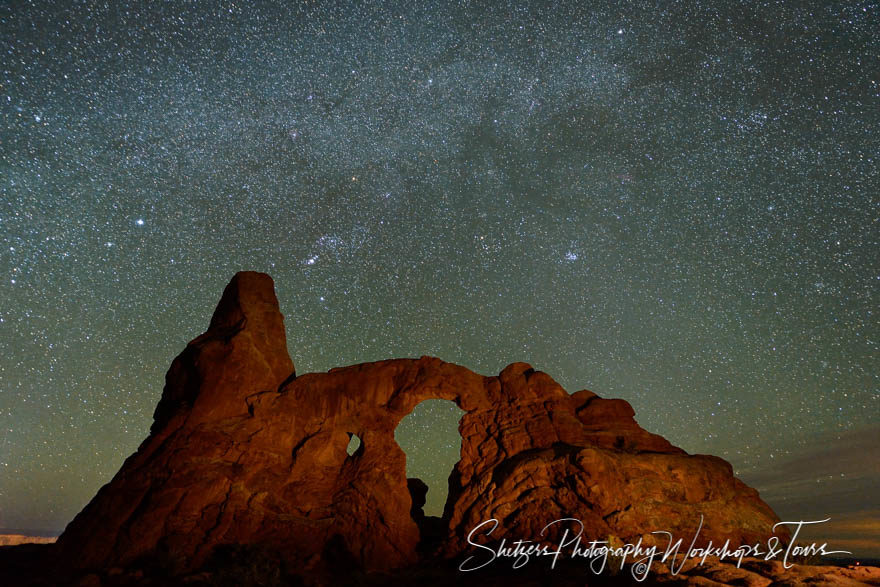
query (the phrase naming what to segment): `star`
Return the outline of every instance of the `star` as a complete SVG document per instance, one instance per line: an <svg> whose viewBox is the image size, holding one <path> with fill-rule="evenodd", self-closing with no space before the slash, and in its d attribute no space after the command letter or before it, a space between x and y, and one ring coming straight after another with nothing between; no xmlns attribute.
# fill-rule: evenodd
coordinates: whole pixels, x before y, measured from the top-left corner
<svg viewBox="0 0 880 587"><path fill-rule="evenodd" d="M328 3L249 4L247 9L172 3L158 13L146 3L118 0L108 12L95 3L68 3L63 12L24 2L0 17L4 54L0 199L0 431L0 449L9 474L0 476L2 525L60 531L145 437L172 358L201 332L231 275L244 268L272 274L298 374L391 357L433 355L491 376L513 361L528 361L572 392L586 388L631 402L640 425L690 452L719 455L783 503L777 477L839 446L847 482L878 459L877 448L858 438L876 438L878 351L875 197L878 81L865 76L865 64L877 61L871 6L831 3L799 12L753 2L746 11L721 0L660 4L635 12L610 1L592 7L570 0L519 12L504 4L421 3L382 9L354 3L344 12ZM455 404L441 402L417 411L395 432L412 468L431 485L429 514L438 515L460 444ZM822 495L805 491L785 498L817 511L779 511L799 518L824 517ZM855 517L870 498L852 483L844 508ZM829 465L807 478L841 478ZM858 458L844 451L846 444L863 447Z"/></svg>

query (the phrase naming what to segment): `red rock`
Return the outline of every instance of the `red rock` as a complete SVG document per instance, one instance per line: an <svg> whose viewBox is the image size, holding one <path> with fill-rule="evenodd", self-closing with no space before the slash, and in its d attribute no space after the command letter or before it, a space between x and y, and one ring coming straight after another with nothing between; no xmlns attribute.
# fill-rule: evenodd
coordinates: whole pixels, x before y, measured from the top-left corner
<svg viewBox="0 0 880 587"><path fill-rule="evenodd" d="M287 352L283 321L269 276L254 273L238 273L226 289L206 333L192 341L172 363L149 437L65 530L57 544L62 557L81 570L137 566L142 559L160 557L176 571L198 570L222 545L249 544L279 552L291 569L313 573L344 562L366 570L387 570L415 563L420 531L411 514L412 499L405 474L405 455L393 438L396 425L425 399L450 399L466 412L460 423L461 457L450 478L450 492L444 517L448 530L440 547L445 556L458 556L467 549L466 534L482 521L496 517L501 523L491 538L537 539L546 523L566 516L582 519L588 538L633 541L659 528L690 538L703 515L702 540L746 542L767 538L777 517L755 492L734 477L729 463L714 457L688 454L639 426L627 401L603 399L586 390L570 395L548 375L516 362L491 378L435 358L399 359L351 366L296 377ZM346 453L351 433L363 441L354 456Z"/></svg>
<svg viewBox="0 0 880 587"><path fill-rule="evenodd" d="M745 558L739 568L733 560L720 561L716 558L710 558L704 562L698 559L673 572L667 565L654 563L649 576L656 584L693 585L746 585L752 587L764 587L768 585L834 585L845 586L880 585L880 568L870 567L847 568L835 566L791 565L786 568L781 560L768 560Z"/></svg>

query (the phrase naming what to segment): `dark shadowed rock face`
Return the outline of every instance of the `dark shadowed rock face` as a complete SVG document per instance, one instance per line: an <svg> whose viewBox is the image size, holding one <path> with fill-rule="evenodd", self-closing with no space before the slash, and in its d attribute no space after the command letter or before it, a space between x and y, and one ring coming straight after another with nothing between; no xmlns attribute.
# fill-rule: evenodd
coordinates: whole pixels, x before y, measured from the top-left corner
<svg viewBox="0 0 880 587"><path fill-rule="evenodd" d="M691 537L703 516L701 542L747 544L768 537L777 517L753 490L736 479L729 464L712 456L690 455L638 426L628 402L601 398L586 390L570 395L548 375L519 362L511 365L489 378L435 358L389 360L297 376L287 352L283 321L269 275L239 272L226 289L206 333L193 340L172 363L149 437L68 527L57 543L62 557L80 569L126 567L159 557L175 572L197 569L228 544L253 544L281 554L288 569L316 573L341 562L367 570L390 569L416 563L419 528L413 518L411 491L418 496L421 486L405 477L405 455L394 439L395 426L424 399L449 399L465 411L459 427L462 438L461 460L452 472L440 553L455 557L467 550L466 536L475 526L493 517L500 522L490 538L537 539L546 523L566 516L582 520L586 537L634 542L656 529ZM362 439L361 447L351 456L345 451L352 433Z"/></svg>

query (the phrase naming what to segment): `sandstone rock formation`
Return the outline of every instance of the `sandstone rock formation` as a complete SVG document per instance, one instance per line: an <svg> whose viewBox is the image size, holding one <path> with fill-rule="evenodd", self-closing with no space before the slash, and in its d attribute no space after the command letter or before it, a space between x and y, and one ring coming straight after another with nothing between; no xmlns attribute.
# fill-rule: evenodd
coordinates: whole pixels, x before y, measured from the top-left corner
<svg viewBox="0 0 880 587"><path fill-rule="evenodd" d="M745 558L739 566L731 562L712 558L704 562L699 560L690 560L674 572L665 564L655 564L652 570L651 582L660 585L698 585L702 586L723 585L742 585L750 587L767 587L771 585L833 585L838 587L868 585L880 585L880 571L877 567L851 566L847 567L814 565L792 565L788 567L780 560L767 560L751 558Z"/></svg>
<svg viewBox="0 0 880 587"><path fill-rule="evenodd" d="M35 536L13 533L7 534L0 534L0 547L5 546L12 546L24 544L51 544L55 542L57 538L55 537Z"/></svg>
<svg viewBox="0 0 880 587"><path fill-rule="evenodd" d="M420 535L410 490L419 495L418 483L407 483L404 454L393 438L396 425L424 399L448 399L463 409L461 459L450 476L450 489L443 520L446 532L437 549L448 558L468 551L467 535L475 526L493 517L500 523L489 539L538 539L547 522L570 516L583 521L585 538L633 542L659 528L690 538L703 517L701 541L744 543L767 539L777 518L755 491L736 479L729 464L714 456L690 455L638 426L628 402L601 398L586 390L570 395L548 375L518 362L489 378L435 358L389 360L297 376L287 352L283 321L269 275L239 272L227 287L206 333L193 340L172 363L149 437L67 528L58 541L59 554L79 569L129 568L158 557L176 573L200 568L224 544L253 544L279 552L288 568L306 574L344 565L371 571L403 567L416 562ZM352 456L345 450L353 433L363 441Z"/></svg>

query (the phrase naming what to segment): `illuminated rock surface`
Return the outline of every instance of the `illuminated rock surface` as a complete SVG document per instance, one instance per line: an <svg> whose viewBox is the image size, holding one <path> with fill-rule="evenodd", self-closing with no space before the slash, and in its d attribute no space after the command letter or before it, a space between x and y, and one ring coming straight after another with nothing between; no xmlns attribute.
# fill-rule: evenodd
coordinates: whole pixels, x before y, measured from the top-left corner
<svg viewBox="0 0 880 587"><path fill-rule="evenodd" d="M80 570L136 567L144 561L161 559L169 572L183 573L204 567L218 548L247 544L278 554L287 570L297 573L322 573L340 566L378 572L417 564L420 529L412 516L404 453L394 440L394 428L419 402L429 399L450 399L467 413L461 418L462 458L453 471L442 526L431 552L461 559L470 548L466 535L484 520L500 520L490 539L539 539L546 523L569 516L583 521L585 538L634 542L659 529L690 538L703 517L699 542L748 544L767 539L777 518L754 490L734 478L730 464L713 456L690 455L637 425L628 402L601 398L586 390L570 395L549 376L523 363L513 363L496 376L487 377L435 358L395 359L297 376L287 352L283 320L269 275L239 272L227 287L205 334L193 340L171 365L150 436L66 529L57 544L60 556ZM352 434L363 441L353 456L346 452Z"/></svg>

